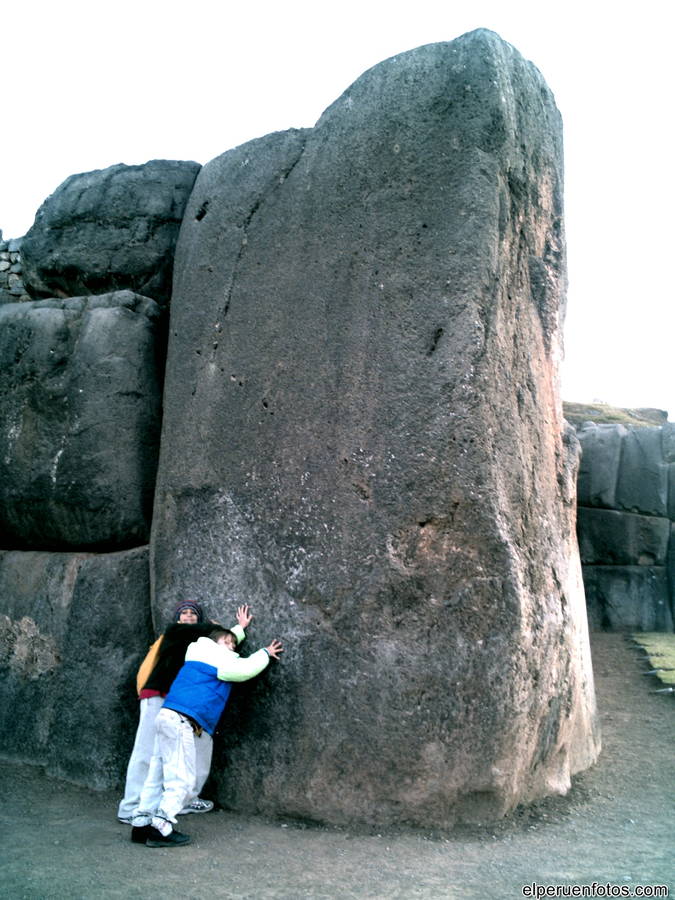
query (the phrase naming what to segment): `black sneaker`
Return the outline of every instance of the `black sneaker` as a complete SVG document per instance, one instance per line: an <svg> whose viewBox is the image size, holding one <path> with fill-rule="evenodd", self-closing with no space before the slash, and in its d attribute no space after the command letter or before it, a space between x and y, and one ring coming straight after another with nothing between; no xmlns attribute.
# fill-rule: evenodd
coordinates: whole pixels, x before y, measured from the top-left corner
<svg viewBox="0 0 675 900"><path fill-rule="evenodd" d="M174 847L190 843L190 836L174 830L164 837L158 830L151 826L147 826L148 830L145 842L146 846L154 848L161 847Z"/></svg>
<svg viewBox="0 0 675 900"><path fill-rule="evenodd" d="M149 824L144 826L132 826L131 835L131 841L137 843L145 844L148 836L148 831L153 830Z"/></svg>

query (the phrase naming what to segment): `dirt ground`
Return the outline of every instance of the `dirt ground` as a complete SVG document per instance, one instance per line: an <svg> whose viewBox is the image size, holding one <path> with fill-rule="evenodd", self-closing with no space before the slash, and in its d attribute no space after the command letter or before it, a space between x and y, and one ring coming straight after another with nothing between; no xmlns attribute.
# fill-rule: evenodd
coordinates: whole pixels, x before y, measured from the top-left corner
<svg viewBox="0 0 675 900"><path fill-rule="evenodd" d="M593 656L604 749L598 765L576 778L571 793L517 813L496 827L446 833L359 833L246 818L221 811L182 818L183 829L193 837L190 847L154 850L130 843L130 829L115 820L117 794L92 792L46 778L39 769L0 763L0 897L16 900L123 898L220 898L342 900L353 898L443 898L518 898L523 885L610 885L633 897L637 886L665 884L675 897L675 696L651 693L659 684L650 676L642 676L638 653L618 634L594 634Z"/></svg>

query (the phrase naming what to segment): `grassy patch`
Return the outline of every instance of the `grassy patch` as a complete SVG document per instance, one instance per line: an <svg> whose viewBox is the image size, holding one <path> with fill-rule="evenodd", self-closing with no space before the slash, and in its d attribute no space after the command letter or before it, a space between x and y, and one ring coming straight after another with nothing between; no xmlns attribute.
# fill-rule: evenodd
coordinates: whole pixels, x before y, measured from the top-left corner
<svg viewBox="0 0 675 900"><path fill-rule="evenodd" d="M665 685L675 685L675 634L655 632L638 633L632 634L633 640L644 648L654 669L669 669L673 671L659 671L655 674Z"/></svg>
<svg viewBox="0 0 675 900"><path fill-rule="evenodd" d="M573 425L578 426L585 422L590 421L600 424L618 424L638 426L662 426L668 421L668 412L661 410L648 408L640 409L626 409L614 407L604 403L590 404L585 404L570 402L563 402L563 410L565 419Z"/></svg>

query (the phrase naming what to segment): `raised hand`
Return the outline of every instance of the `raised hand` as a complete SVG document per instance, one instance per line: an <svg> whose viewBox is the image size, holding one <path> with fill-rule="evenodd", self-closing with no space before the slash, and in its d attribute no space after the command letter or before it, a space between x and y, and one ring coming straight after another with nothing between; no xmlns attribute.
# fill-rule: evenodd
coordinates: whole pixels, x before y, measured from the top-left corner
<svg viewBox="0 0 675 900"><path fill-rule="evenodd" d="M248 604L245 604L238 607L236 615L237 621L239 625L243 628L247 628L251 621L253 617L250 612L250 608Z"/></svg>

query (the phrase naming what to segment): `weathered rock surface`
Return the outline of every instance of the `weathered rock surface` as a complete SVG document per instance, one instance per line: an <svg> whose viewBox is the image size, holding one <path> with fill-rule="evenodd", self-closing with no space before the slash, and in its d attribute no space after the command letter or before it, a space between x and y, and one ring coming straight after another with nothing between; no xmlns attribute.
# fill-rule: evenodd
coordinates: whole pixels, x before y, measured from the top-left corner
<svg viewBox="0 0 675 900"><path fill-rule="evenodd" d="M670 537L667 560L667 574L671 613L673 621L673 626L675 631L675 523L671 521L671 526Z"/></svg>
<svg viewBox="0 0 675 900"><path fill-rule="evenodd" d="M120 164L101 170L70 176L44 202L37 213L34 224L23 239L22 249L23 277L27 290L35 298L66 297L128 289L152 298L164 306L170 298L174 248L185 206L200 166L194 162L154 160L143 165L129 166Z"/></svg>
<svg viewBox="0 0 675 900"><path fill-rule="evenodd" d="M137 712L132 683L137 666L152 639L149 605L148 547L113 554L59 553L0 551L0 593L3 599L0 620L0 756L45 766L48 773L94 788L117 787L124 775L135 733Z"/></svg>
<svg viewBox="0 0 675 900"><path fill-rule="evenodd" d="M159 307L151 300L126 291L100 296L0 305L0 546L9 549L121 548L147 543L158 454L161 407L161 363L157 337Z"/></svg>
<svg viewBox="0 0 675 900"><path fill-rule="evenodd" d="M670 422L663 425L661 429L662 445L663 458L665 463L675 463L675 423L670 423Z"/></svg>
<svg viewBox="0 0 675 900"><path fill-rule="evenodd" d="M161 619L184 591L202 597L222 616L236 600L254 605L253 645L279 635L288 647L284 659L252 684L238 688L226 721L223 801L235 808L339 822L438 824L497 817L522 800L568 788L570 773L591 763L598 749L580 567L573 533L577 439L564 431L558 387L560 311L565 286L560 118L538 71L493 33L481 31L394 57L366 73L325 112L314 129L271 135L228 152L202 168L191 197L177 247L162 449L152 544L155 612Z"/></svg>
<svg viewBox="0 0 675 900"><path fill-rule="evenodd" d="M666 518L629 514L621 511L578 507L578 526L581 560L583 564L636 565L660 566L665 565L670 536L670 520Z"/></svg>
<svg viewBox="0 0 675 900"><path fill-rule="evenodd" d="M590 628L599 630L673 631L673 619L670 607L667 571L665 566L595 566L584 566L583 573Z"/></svg>
<svg viewBox="0 0 675 900"><path fill-rule="evenodd" d="M664 462L661 429L646 427L631 427L623 439L621 462L617 481L616 502L618 508L655 516L666 516L668 509L668 468Z"/></svg>
<svg viewBox="0 0 675 900"><path fill-rule="evenodd" d="M582 452L578 484L578 535L590 623L593 628L616 629L673 630L672 604L675 597L671 521L675 516L675 479L673 475L673 427L669 424L657 427L585 423L578 431Z"/></svg>
<svg viewBox="0 0 675 900"><path fill-rule="evenodd" d="M623 441L628 429L621 425L609 425L588 423L579 428L578 435L582 451L577 484L578 504L585 506L597 506L616 509L616 488Z"/></svg>

